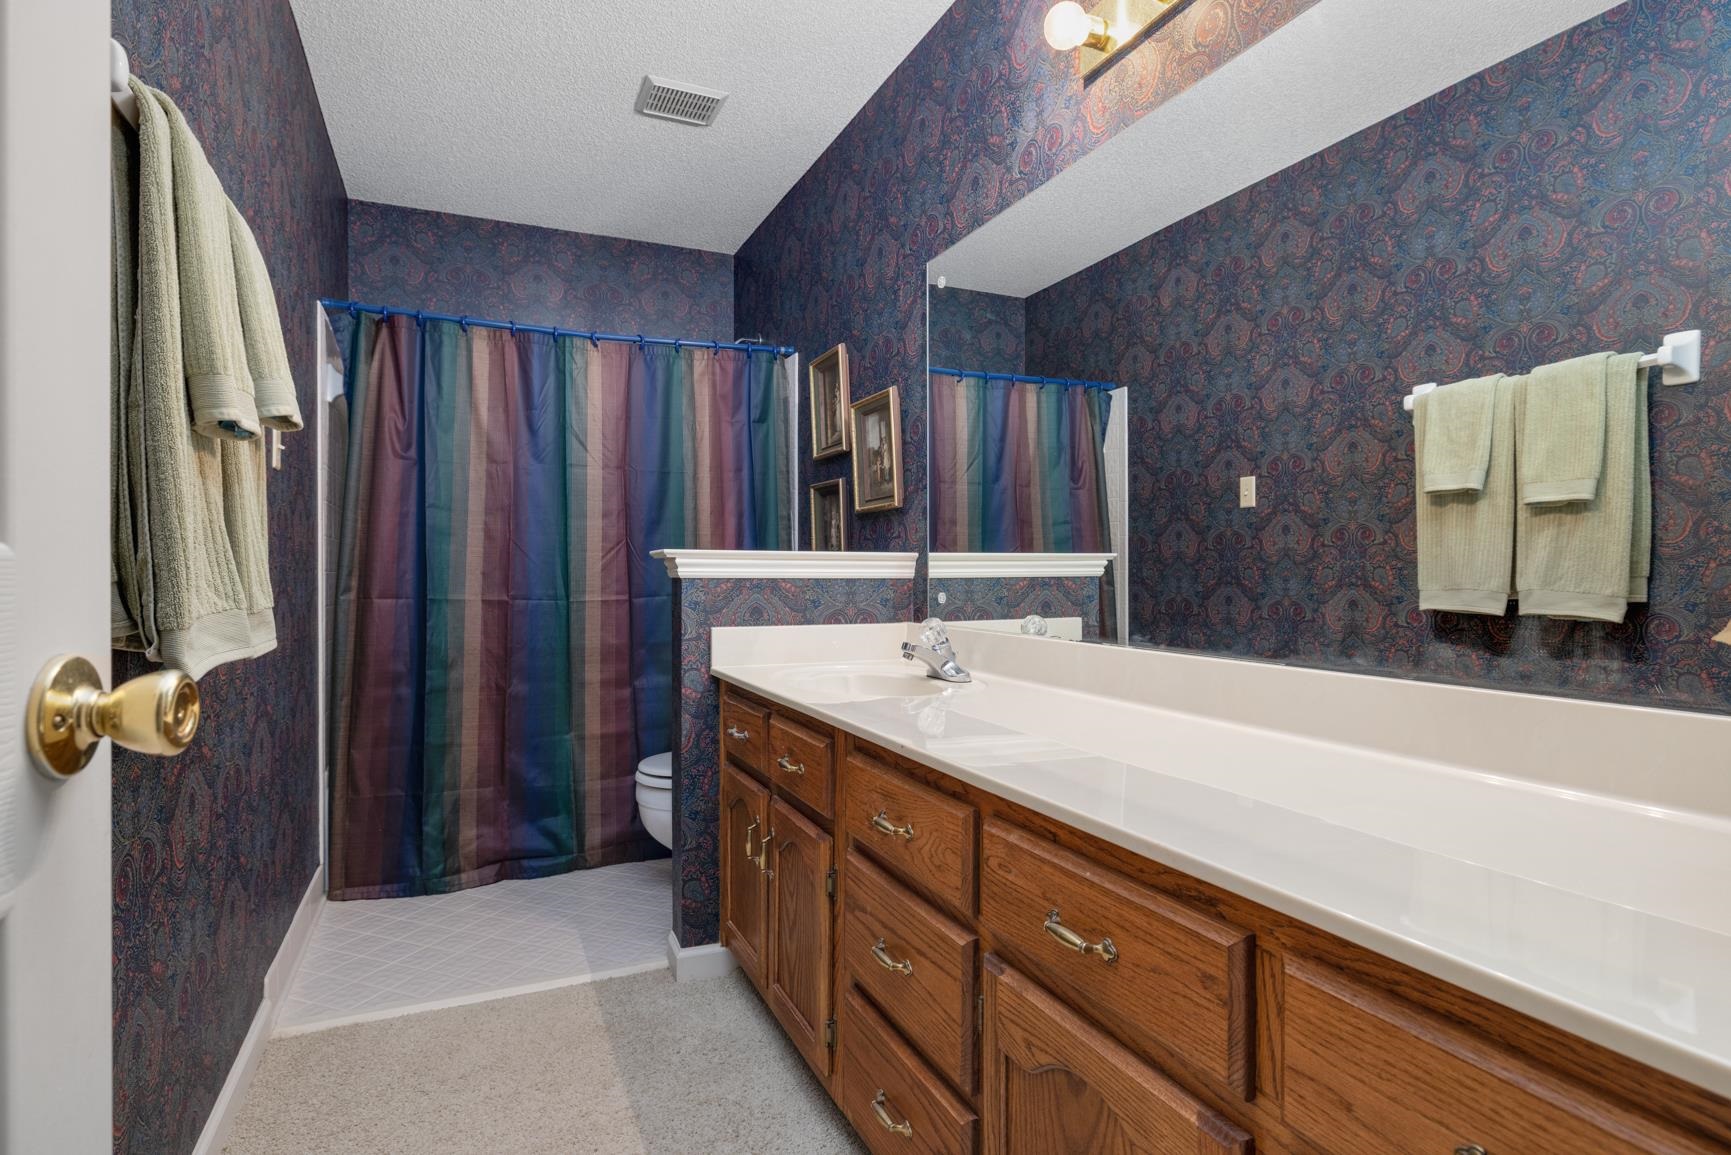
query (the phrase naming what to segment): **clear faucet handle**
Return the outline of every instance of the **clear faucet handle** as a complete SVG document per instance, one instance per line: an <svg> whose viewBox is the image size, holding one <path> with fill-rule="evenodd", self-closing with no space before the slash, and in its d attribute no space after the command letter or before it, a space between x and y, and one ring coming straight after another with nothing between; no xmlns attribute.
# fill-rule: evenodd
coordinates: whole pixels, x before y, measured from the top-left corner
<svg viewBox="0 0 1731 1155"><path fill-rule="evenodd" d="M947 632L944 622L939 617L928 617L922 624L921 643L934 648L948 643Z"/></svg>
<svg viewBox="0 0 1731 1155"><path fill-rule="evenodd" d="M1036 636L1048 636L1049 628L1045 619L1037 614L1030 614L1025 617L1020 624L1020 632L1025 635Z"/></svg>

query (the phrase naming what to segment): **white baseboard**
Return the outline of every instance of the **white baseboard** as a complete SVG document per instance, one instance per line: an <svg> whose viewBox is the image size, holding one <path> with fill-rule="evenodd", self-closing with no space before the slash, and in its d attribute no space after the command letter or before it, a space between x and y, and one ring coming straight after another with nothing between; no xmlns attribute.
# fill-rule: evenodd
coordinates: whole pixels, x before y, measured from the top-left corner
<svg viewBox="0 0 1731 1155"><path fill-rule="evenodd" d="M737 961L728 949L718 943L691 947L680 947L676 933L670 931L668 937L668 964L677 982L694 981L725 976L737 967Z"/></svg>
<svg viewBox="0 0 1731 1155"><path fill-rule="evenodd" d="M310 882L292 922L264 979L262 997L248 1032L232 1064L222 1089L207 1119L194 1150L194 1155L218 1155L226 1144L233 1119L249 1087L265 1045L271 1036L277 1014L298 970L325 898L324 872L321 866Z"/></svg>

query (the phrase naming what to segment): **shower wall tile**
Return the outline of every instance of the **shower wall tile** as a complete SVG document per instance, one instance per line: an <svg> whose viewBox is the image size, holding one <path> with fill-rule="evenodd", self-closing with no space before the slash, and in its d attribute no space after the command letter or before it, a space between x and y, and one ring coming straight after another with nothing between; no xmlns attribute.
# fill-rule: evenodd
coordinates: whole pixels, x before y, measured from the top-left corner
<svg viewBox="0 0 1731 1155"><path fill-rule="evenodd" d="M196 743L176 759L149 758L116 748L113 759L114 1151L163 1155L192 1150L261 1000L263 977L317 868L316 669L317 511L314 434L288 435L283 469L269 473L270 549L279 647L261 658L219 668L202 679L203 721ZM135 75L168 93L184 111L229 195L251 225L271 273L303 414L317 410L314 301L347 293L346 198L288 0L212 3L207 0L113 0L113 35L128 49ZM139 655L115 653L114 676L119 681L152 668Z"/></svg>
<svg viewBox="0 0 1731 1155"><path fill-rule="evenodd" d="M1709 641L1731 614L1731 294L1731 8L1723 0L1634 0L1522 53L1164 230L1027 300L1030 364L1063 353L1083 371L1130 387L1132 636L1147 643L1363 672L1720 712L1731 710L1731 649ZM1399 400L1413 385L1535 365L1600 349L1653 350L1668 331L1704 330L1703 383L1653 390L1650 413L1656 524L1650 602L1619 625L1421 613L1416 604L1412 425ZM1236 476L1259 473L1259 508L1240 511L1231 497Z"/></svg>
<svg viewBox="0 0 1731 1155"><path fill-rule="evenodd" d="M673 924L681 945L689 947L717 942L719 932L719 693L710 671L710 631L713 627L904 622L914 615L915 582L911 579L751 579L682 579L674 581L674 639L679 699L674 718L674 867Z"/></svg>
<svg viewBox="0 0 1731 1155"><path fill-rule="evenodd" d="M1317 0L1199 0L1085 87L1070 54L1052 52L1043 42L1042 24L1051 0L957 0L735 255L735 313L739 329L797 347L807 358L844 340L852 354L850 384L855 400L893 385L900 388L907 500L901 511L851 515L848 541L857 549L920 549L926 544L926 263L939 253L1120 131L1309 9ZM806 484L844 475L847 456L811 463L809 429L802 422L801 459Z"/></svg>
<svg viewBox="0 0 1731 1155"><path fill-rule="evenodd" d="M369 303L541 325L676 338L731 340L734 336L733 257L724 254L358 201L349 206L349 280L352 299Z"/></svg>

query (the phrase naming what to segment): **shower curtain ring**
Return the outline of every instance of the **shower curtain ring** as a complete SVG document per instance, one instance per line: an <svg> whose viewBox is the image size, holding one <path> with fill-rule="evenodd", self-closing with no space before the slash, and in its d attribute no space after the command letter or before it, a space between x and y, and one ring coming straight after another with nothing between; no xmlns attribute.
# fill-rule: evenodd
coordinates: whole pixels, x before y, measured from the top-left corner
<svg viewBox="0 0 1731 1155"><path fill-rule="evenodd" d="M719 343L713 340L709 343L712 352L712 356L719 356Z"/></svg>

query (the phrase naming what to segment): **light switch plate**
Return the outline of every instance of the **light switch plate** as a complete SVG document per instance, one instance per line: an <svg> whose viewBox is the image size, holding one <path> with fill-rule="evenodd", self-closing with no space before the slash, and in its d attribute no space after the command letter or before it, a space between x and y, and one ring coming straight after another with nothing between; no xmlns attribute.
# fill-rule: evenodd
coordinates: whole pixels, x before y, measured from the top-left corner
<svg viewBox="0 0 1731 1155"><path fill-rule="evenodd" d="M1253 508L1257 505L1256 488L1256 475L1240 476L1238 490L1238 503L1240 508Z"/></svg>

